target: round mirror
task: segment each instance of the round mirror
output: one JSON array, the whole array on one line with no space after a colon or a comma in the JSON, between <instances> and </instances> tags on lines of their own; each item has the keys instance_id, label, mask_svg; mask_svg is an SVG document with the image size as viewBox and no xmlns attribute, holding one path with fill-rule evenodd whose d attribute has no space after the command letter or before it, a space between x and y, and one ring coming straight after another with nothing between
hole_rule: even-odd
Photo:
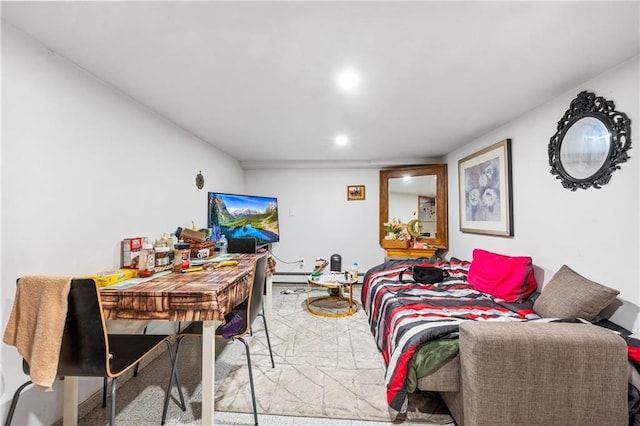
<instances>
[{"instance_id":1,"label":"round mirror","mask_svg":"<svg viewBox=\"0 0 640 426\"><path fill-rule=\"evenodd\" d=\"M610 181L612 172L620 168L620 164L627 161L629 157L627 151L631 148L630 129L631 120L623 113L615 110L615 103L584 90L571 102L570 107L558 122L557 130L550 140L548 149L550 172L558 178L564 187L574 191L578 188L585 189L590 187L599 188Z\"/></svg>"},{"instance_id":2,"label":"round mirror","mask_svg":"<svg viewBox=\"0 0 640 426\"><path fill-rule=\"evenodd\" d=\"M568 175L579 180L586 179L594 175L605 163L609 155L611 144L610 132L605 124L596 117L584 117L574 122L569 128L560 142L560 161L562 166Z\"/></svg>"}]
</instances>

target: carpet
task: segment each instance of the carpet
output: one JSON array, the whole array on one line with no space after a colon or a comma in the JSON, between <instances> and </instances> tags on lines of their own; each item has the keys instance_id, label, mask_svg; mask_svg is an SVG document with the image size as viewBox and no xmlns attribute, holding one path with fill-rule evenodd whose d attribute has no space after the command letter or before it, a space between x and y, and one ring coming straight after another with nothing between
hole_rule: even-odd
<instances>
[{"instance_id":1,"label":"carpet","mask_svg":"<svg viewBox=\"0 0 640 426\"><path fill-rule=\"evenodd\" d=\"M272 323L268 324L276 368L271 367L265 333L260 317L254 324L254 335L249 338L258 412L264 414L391 422L386 401L386 389L384 384L385 366L381 353L376 348L365 314L361 308L353 316L340 318L319 317L308 313L305 303L308 294L299 291L286 294L274 290ZM220 350L216 362L216 384L215 405L217 411L252 412L247 364L242 343L233 341ZM439 425L454 423L439 395L434 393L413 394L405 422ZM323 288L311 292L312 296L322 295ZM359 300L359 286L354 292L354 300ZM198 357L197 348L192 355Z\"/></svg>"}]
</instances>

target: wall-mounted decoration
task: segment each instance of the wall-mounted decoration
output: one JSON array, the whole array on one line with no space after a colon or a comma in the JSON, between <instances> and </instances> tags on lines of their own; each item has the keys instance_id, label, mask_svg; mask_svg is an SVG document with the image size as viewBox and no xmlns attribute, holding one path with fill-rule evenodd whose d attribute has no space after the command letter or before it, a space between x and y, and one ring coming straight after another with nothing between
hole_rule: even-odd
<instances>
[{"instance_id":1,"label":"wall-mounted decoration","mask_svg":"<svg viewBox=\"0 0 640 426\"><path fill-rule=\"evenodd\" d=\"M351 201L352 200L365 200L365 186L363 185L351 185L347 186L347 200Z\"/></svg>"},{"instance_id":2,"label":"wall-mounted decoration","mask_svg":"<svg viewBox=\"0 0 640 426\"><path fill-rule=\"evenodd\" d=\"M512 210L510 138L500 142L462 159L458 161L459 181L460 231L463 232L502 236L513 236Z\"/></svg>"},{"instance_id":3,"label":"wall-mounted decoration","mask_svg":"<svg viewBox=\"0 0 640 426\"><path fill-rule=\"evenodd\" d=\"M196 180L196 186L198 189L202 189L204 185L204 178L201 172L200 170L199 172L196 176L195 182Z\"/></svg>"},{"instance_id":4,"label":"wall-mounted decoration","mask_svg":"<svg viewBox=\"0 0 640 426\"><path fill-rule=\"evenodd\" d=\"M592 187L599 189L611 179L611 175L616 169L620 169L620 165L629 159L627 152L631 147L631 121L626 114L615 110L615 103L588 91L582 91L571 103L569 108L558 123L556 132L550 140L548 149L550 172L558 178L564 187L574 191L578 188L586 189Z\"/></svg>"}]
</instances>

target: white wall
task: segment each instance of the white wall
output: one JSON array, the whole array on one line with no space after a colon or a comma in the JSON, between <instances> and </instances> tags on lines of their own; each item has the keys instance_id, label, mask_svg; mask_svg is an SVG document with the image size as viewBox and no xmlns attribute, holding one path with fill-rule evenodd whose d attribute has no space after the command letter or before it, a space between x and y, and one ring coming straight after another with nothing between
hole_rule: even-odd
<instances>
[{"instance_id":1,"label":"white wall","mask_svg":"<svg viewBox=\"0 0 640 426\"><path fill-rule=\"evenodd\" d=\"M238 162L109 87L3 22L2 29L2 284L2 331L6 323L13 302L16 278L26 274L51 274L81 276L118 267L120 263L120 241L125 237L148 236L154 239L194 220L198 226L206 226L206 191L212 189L230 192L243 192L243 174ZM61 417L62 397L61 386L55 385L56 392L26 391L20 402L13 424L50 424ZM13 392L26 379L16 349L2 344L1 394L4 412ZM100 387L101 379L81 381L81 400ZM194 177L201 170L205 178L205 189L197 190Z\"/></svg>"},{"instance_id":2,"label":"white wall","mask_svg":"<svg viewBox=\"0 0 640 426\"><path fill-rule=\"evenodd\" d=\"M543 269L545 284L564 263L589 279L620 290L619 298L625 302L611 319L636 332L640 331L638 316L640 302L639 245L639 193L638 189L640 160L639 67L639 59L635 59L568 91L550 102L470 143L445 157L449 167L449 255L470 260L472 251L476 247L511 255L531 255L535 263ZM574 192L564 188L549 172L547 148L550 139L556 131L557 123L578 93L584 89L615 102L616 109L626 113L632 121L630 160L613 173L611 181L601 189L578 190ZM512 138L512 150L514 237L508 238L461 233L459 229L458 172L458 160L476 151L507 138Z\"/></svg>"},{"instance_id":3,"label":"white wall","mask_svg":"<svg viewBox=\"0 0 640 426\"><path fill-rule=\"evenodd\" d=\"M281 242L273 244L273 252L278 259L277 272L307 272L313 270L313 261L319 257L329 260L332 254L337 253L342 256L342 270L348 269L354 261L358 262L360 273L384 260L384 251L379 244L378 222L379 218L379 171L368 169L300 169L274 170L261 169L245 171L245 190L253 195L278 196ZM347 201L347 185L365 185L365 200ZM300 269L298 265L290 265L285 263L303 259L305 268Z\"/></svg>"}]
</instances>

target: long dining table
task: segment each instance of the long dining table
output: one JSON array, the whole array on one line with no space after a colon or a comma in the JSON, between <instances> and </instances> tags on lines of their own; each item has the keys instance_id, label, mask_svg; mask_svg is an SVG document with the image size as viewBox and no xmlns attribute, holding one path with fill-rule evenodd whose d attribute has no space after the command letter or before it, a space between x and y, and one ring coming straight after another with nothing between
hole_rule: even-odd
<instances>
[{"instance_id":1,"label":"long dining table","mask_svg":"<svg viewBox=\"0 0 640 426\"><path fill-rule=\"evenodd\" d=\"M225 315L249 296L253 268L256 261L267 253L257 254L234 254L230 256L239 262L237 266L225 266L217 267L215 262L208 264L209 268L197 272L158 274L159 276L131 285L102 287L100 293L105 320L154 320L177 321L203 321L202 350L202 425L214 425L215 337L215 329L224 319ZM64 385L65 399L63 425L77 425L78 387L77 378L67 378ZM270 301L270 296L265 299Z\"/></svg>"}]
</instances>

